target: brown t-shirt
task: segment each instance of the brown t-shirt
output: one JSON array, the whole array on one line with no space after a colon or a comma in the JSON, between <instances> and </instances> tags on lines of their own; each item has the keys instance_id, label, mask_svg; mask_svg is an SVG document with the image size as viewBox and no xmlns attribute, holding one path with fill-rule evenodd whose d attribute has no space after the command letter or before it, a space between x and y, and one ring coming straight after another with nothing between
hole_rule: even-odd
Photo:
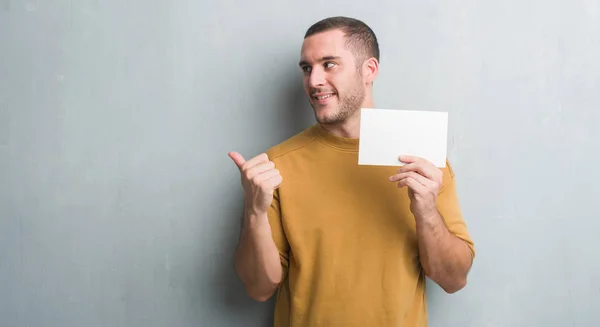
<instances>
[{"instance_id":1,"label":"brown t-shirt","mask_svg":"<svg viewBox=\"0 0 600 327\"><path fill-rule=\"evenodd\" d=\"M425 276L419 261L414 217L410 210L407 190L388 180L399 167L363 166L358 164L358 152L359 140L334 136L317 124L266 151L268 155L282 175L283 183L276 191L268 214L274 240L279 250L284 276L276 294L275 327L304 326L350 327L427 326L427 311L425 293ZM467 242L474 255L474 247L461 214L455 188L454 174L448 162L444 170L443 186L438 197L438 208L450 232Z\"/></svg>"}]
</instances>

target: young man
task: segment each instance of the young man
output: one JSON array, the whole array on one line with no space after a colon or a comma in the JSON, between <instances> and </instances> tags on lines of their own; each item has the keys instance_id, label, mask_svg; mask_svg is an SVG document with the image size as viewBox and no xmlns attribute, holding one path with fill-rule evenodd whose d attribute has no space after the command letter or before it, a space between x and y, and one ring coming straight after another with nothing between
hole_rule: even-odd
<instances>
[{"instance_id":1,"label":"young man","mask_svg":"<svg viewBox=\"0 0 600 327\"><path fill-rule=\"evenodd\" d=\"M357 165L360 107L373 108L372 84L378 75L379 52L377 39L371 29L361 21L344 17L333 17L318 22L307 31L301 51L300 66L303 73L305 89L318 123L260 155L246 161L238 152L228 154L240 170L245 197L245 212L240 239L235 255L235 266L248 294L257 301L265 301L276 292L275 326L428 326L425 293L425 276L429 277L450 294L464 288L474 256L474 246L461 215L455 188L454 174L449 164L443 170L422 159L399 154L399 160L407 164L401 167L361 166Z\"/></svg>"}]
</instances>

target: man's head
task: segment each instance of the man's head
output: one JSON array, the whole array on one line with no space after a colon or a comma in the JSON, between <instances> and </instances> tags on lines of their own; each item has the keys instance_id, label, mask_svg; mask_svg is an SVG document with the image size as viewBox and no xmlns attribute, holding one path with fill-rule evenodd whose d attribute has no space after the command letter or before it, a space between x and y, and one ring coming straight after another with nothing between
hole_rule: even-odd
<instances>
[{"instance_id":1,"label":"man's head","mask_svg":"<svg viewBox=\"0 0 600 327\"><path fill-rule=\"evenodd\" d=\"M379 57L379 48L376 36L368 26L359 20L345 17L331 17L317 22L307 30L302 47L300 65L304 75L304 87L314 111L317 121L322 124L337 124L342 123L352 116L363 106L369 106L372 102L371 86L378 73Z\"/></svg>"}]
</instances>

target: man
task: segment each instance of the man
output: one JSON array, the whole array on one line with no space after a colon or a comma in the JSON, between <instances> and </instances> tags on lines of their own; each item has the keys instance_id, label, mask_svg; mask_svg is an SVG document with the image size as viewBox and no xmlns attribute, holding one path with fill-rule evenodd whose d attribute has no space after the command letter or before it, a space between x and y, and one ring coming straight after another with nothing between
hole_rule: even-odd
<instances>
[{"instance_id":1,"label":"man","mask_svg":"<svg viewBox=\"0 0 600 327\"><path fill-rule=\"evenodd\" d=\"M276 292L275 326L428 326L425 293L425 276L429 277L450 294L464 287L474 256L474 246L461 215L455 189L454 174L449 164L441 170L423 159L399 154L399 160L406 164L400 167L358 166L358 151L360 108L374 108L372 85L378 74L379 60L378 42L372 30L361 21L344 17L333 17L318 22L307 31L301 50L300 67L304 77L304 86L318 123L256 157L246 160L237 152L228 153L240 170L245 197L245 211L239 243L235 253L235 266L249 296L259 301L266 301Z\"/></svg>"}]
</instances>

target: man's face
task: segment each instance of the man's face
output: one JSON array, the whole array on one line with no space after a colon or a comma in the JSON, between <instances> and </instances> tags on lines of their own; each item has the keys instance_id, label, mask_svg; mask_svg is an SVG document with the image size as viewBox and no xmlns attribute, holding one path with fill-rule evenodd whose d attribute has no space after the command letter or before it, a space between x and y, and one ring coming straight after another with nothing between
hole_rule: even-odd
<instances>
[{"instance_id":1,"label":"man's face","mask_svg":"<svg viewBox=\"0 0 600 327\"><path fill-rule=\"evenodd\" d=\"M354 54L345 45L345 36L341 30L332 30L313 35L305 39L302 47L300 65L304 75L304 87L315 113L316 120L322 124L330 124L341 123L358 111L365 97L365 85L362 74L361 63L357 63Z\"/></svg>"}]
</instances>

